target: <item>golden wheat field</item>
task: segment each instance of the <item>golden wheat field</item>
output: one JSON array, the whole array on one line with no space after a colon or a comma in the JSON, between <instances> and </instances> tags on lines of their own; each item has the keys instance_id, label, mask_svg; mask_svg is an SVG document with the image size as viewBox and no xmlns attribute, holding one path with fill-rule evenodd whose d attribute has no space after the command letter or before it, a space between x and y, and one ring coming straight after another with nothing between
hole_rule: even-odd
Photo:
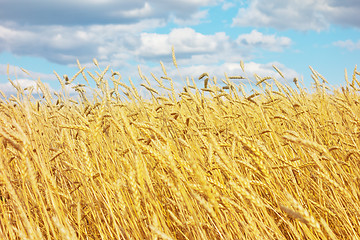
<instances>
[{"instance_id":1,"label":"golden wheat field","mask_svg":"<svg viewBox=\"0 0 360 240\"><path fill-rule=\"evenodd\" d=\"M220 80L206 73L194 79L186 79L182 92L175 92L173 76L168 75L164 66L162 76L151 75L151 81L139 71L142 82L141 88L149 93L149 98L142 98L132 82L126 85L119 73L106 68L92 73L79 65L79 72L72 78L57 76L64 91L51 94L42 82L37 82L41 98L35 98L30 89L25 90L10 80L17 89L17 96L2 96L0 100L0 239L360 239L360 88L356 67L351 78L345 78L345 86L334 90L321 75L312 69L313 86L309 91L296 79L287 82L270 77L256 75L251 90L245 91L241 74L246 72L242 61L238 76L226 76ZM70 96L64 89L82 77L84 83L72 87L79 93L77 97ZM95 81L97 88L89 90L89 81ZM284 77L279 69L274 67L279 74Z\"/></svg>"}]
</instances>

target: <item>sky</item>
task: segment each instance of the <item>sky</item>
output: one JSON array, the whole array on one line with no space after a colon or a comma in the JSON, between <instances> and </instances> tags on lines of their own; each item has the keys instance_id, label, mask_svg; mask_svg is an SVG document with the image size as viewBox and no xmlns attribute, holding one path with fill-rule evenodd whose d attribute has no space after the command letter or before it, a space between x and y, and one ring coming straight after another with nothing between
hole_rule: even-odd
<instances>
[{"instance_id":1,"label":"sky","mask_svg":"<svg viewBox=\"0 0 360 240\"><path fill-rule=\"evenodd\" d=\"M252 80L255 73L261 77L273 76L280 80L281 76L274 70L273 64L283 72L286 81L290 84L295 76L303 81L306 87L312 84L310 66L326 78L331 85L337 87L345 85L344 70L347 69L350 79L356 64L360 64L360 0L247 0L175 0L130 1L116 0L32 0L0 0L0 90L7 95L16 93L8 80L8 76L22 87L36 86L36 82L39 78L53 91L59 91L60 85L54 73L55 70L61 77L65 74L71 77L78 71L77 60L90 72L99 71L92 62L95 57L102 70L109 65L111 69L120 73L124 82L130 77L137 87L143 82L138 73L138 65L144 75L151 79L151 72L158 76L162 75L160 61L164 63L168 73L172 76L177 87L181 88L186 77L198 78L202 73L206 72L221 79L225 72L230 76L246 76ZM172 64L171 50L174 46L178 69ZM244 61L245 73L240 69L240 61ZM73 83L84 83L80 75Z\"/></svg>"}]
</instances>

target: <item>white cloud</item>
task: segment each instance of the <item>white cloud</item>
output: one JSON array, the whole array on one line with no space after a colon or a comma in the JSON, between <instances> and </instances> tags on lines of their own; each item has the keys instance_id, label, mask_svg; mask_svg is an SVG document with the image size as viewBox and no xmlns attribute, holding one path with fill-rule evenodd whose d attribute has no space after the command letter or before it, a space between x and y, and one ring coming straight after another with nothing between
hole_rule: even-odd
<instances>
[{"instance_id":1,"label":"white cloud","mask_svg":"<svg viewBox=\"0 0 360 240\"><path fill-rule=\"evenodd\" d=\"M177 16L172 16L173 22L178 25L183 26L188 26L197 25L204 21L208 16L208 10L204 10L196 12L186 19L175 17Z\"/></svg>"},{"instance_id":2,"label":"white cloud","mask_svg":"<svg viewBox=\"0 0 360 240\"><path fill-rule=\"evenodd\" d=\"M337 41L333 43L333 45L343 48L345 48L351 51L358 50L360 50L360 40L356 41L358 42L354 42L351 40L347 40L343 41Z\"/></svg>"},{"instance_id":3,"label":"white cloud","mask_svg":"<svg viewBox=\"0 0 360 240\"><path fill-rule=\"evenodd\" d=\"M269 35L256 31L239 35L237 39L233 39L224 32L219 32L212 34L202 34L191 28L174 28L168 34L148 33L142 31L164 25L157 20L145 20L136 24L124 25L98 25L69 27L65 26L41 27L12 29L0 25L0 42L4 43L0 47L15 54L42 57L52 62L70 65L75 64L78 58L82 65L90 64L92 59L96 58L105 65L111 65L115 67L121 67L120 71L128 69L132 62L141 63L148 60L153 61L171 61L171 47L174 46L178 63L183 65L214 64L221 62L229 62L242 60L249 60L255 48L260 47L267 51L280 51L291 44L291 39L283 36Z\"/></svg>"},{"instance_id":4,"label":"white cloud","mask_svg":"<svg viewBox=\"0 0 360 240\"><path fill-rule=\"evenodd\" d=\"M139 41L138 36L139 32L145 30L150 30L164 25L164 23L158 20L145 20L137 23L125 25L102 25L80 26L53 26L47 27L43 26L31 27L23 27L11 28L0 25L0 51L8 51L20 55L36 56L45 58L50 61L62 64L68 64L75 63L77 59L85 63L96 57L100 56L104 60L110 61L115 54L120 53L127 54L127 56L131 56L130 52L134 50ZM128 59L120 59L125 62Z\"/></svg>"},{"instance_id":5,"label":"white cloud","mask_svg":"<svg viewBox=\"0 0 360 240\"><path fill-rule=\"evenodd\" d=\"M175 50L180 55L185 54L192 55L197 54L214 53L221 49L225 45L229 45L229 38L226 34L222 32L216 33L212 35L206 35L199 33L194 30L190 28L177 28L179 29L174 29L168 34L146 33L142 33L140 38L141 42L140 47L136 50L137 54L146 57L152 57L157 58L158 56L171 54L171 46L174 46Z\"/></svg>"},{"instance_id":6,"label":"white cloud","mask_svg":"<svg viewBox=\"0 0 360 240\"><path fill-rule=\"evenodd\" d=\"M290 46L292 42L290 38L286 37L278 37L275 35L264 35L263 33L256 31L258 30L253 30L251 33L247 34L243 34L238 37L236 41L240 46L248 47L249 46L258 48L258 47L271 51L282 51L284 47L288 47Z\"/></svg>"},{"instance_id":7,"label":"white cloud","mask_svg":"<svg viewBox=\"0 0 360 240\"><path fill-rule=\"evenodd\" d=\"M237 15L233 20L233 26L273 27L279 29L295 29L303 31L308 30L314 30L319 31L327 28L331 24L336 24L348 26L360 27L360 16L358 13L360 10L360 2L353 0L292 0L294 1L280 0L269 1L265 0L255 0L250 2L249 6L246 8L240 8Z\"/></svg>"},{"instance_id":8,"label":"white cloud","mask_svg":"<svg viewBox=\"0 0 360 240\"><path fill-rule=\"evenodd\" d=\"M0 22L13 22L19 25L65 25L69 26L82 25L90 25L99 24L103 25L112 24L127 24L136 23L148 19L155 19L163 21L168 20L170 16L175 16L179 21L191 18L199 12L201 7L210 6L222 1L220 0L187 0L167 1L159 0L145 1L141 0L123 1L116 1L112 0L102 1L96 0L86 1L82 0L78 1L69 0L63 1L43 1L37 0L33 1L21 0L7 0L2 2L0 10Z\"/></svg>"},{"instance_id":9,"label":"white cloud","mask_svg":"<svg viewBox=\"0 0 360 240\"><path fill-rule=\"evenodd\" d=\"M123 17L132 18L142 18L150 16L153 11L153 10L149 3L147 2L145 2L143 6L140 8L131 9L131 10L120 11L119 14L125 16Z\"/></svg>"},{"instance_id":10,"label":"white cloud","mask_svg":"<svg viewBox=\"0 0 360 240\"><path fill-rule=\"evenodd\" d=\"M167 34L149 33L142 33L140 39L140 44L136 51L136 55L140 58L149 59L158 59L162 57L168 58L171 54L171 47L174 46L178 62L185 65L192 64L211 64L223 61L229 62L241 59L248 60L253 50L260 47L268 51L279 51L291 45L291 39L286 37L263 34L255 30L248 34L239 35L236 40L231 39L225 32L219 32L212 34L205 35L197 32L193 29L189 28L177 28Z\"/></svg>"},{"instance_id":11,"label":"white cloud","mask_svg":"<svg viewBox=\"0 0 360 240\"><path fill-rule=\"evenodd\" d=\"M236 5L232 2L224 2L222 6L223 11L224 10L227 10L235 6Z\"/></svg>"}]
</instances>

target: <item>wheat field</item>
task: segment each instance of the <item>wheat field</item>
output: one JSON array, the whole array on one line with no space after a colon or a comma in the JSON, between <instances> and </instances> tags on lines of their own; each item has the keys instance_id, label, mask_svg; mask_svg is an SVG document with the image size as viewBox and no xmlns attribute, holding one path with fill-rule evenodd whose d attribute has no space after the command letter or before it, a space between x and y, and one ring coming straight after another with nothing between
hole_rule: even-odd
<instances>
[{"instance_id":1,"label":"wheat field","mask_svg":"<svg viewBox=\"0 0 360 240\"><path fill-rule=\"evenodd\" d=\"M94 61L99 70L91 73L79 64L79 71L73 78L57 76L63 88L60 93L51 93L41 81L37 82L41 97L36 97L33 89L23 89L10 79L17 91L16 96L1 96L0 102L0 239L360 239L360 85L357 78L360 74L355 68L351 79L346 77L345 87L333 89L322 75L311 68L314 83L309 91L298 79L290 81L255 75L256 82L252 82L246 76L243 61L239 67L239 76L226 76L220 80L206 73L194 79L186 78L183 90L179 93L175 90L173 77L168 75L162 62L163 76L151 75L151 80L140 71L141 89L147 92L149 97L144 99L132 82L126 84L119 73L100 66ZM70 85L78 93L76 97L65 91ZM284 77L280 70L274 67L280 76ZM73 85L80 79L84 84ZM88 87L93 83L97 85L95 89ZM177 63L173 53L175 68Z\"/></svg>"}]
</instances>

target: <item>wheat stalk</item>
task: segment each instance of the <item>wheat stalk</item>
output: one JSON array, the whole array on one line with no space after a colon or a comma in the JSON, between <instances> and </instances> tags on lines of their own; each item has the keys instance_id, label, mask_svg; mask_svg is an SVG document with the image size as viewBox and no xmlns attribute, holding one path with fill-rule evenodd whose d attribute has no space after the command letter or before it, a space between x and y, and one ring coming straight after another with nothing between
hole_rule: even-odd
<instances>
[{"instance_id":1,"label":"wheat stalk","mask_svg":"<svg viewBox=\"0 0 360 240\"><path fill-rule=\"evenodd\" d=\"M61 93L52 94L42 82L38 84L45 100L36 98L30 89L23 89L13 80L17 95L8 97L4 92L0 101L0 238L9 239L240 239L359 239L360 202L358 197L360 168L357 160L360 123L358 112L360 100L356 78L360 74L355 67L350 83L342 88L331 88L323 76L311 68L315 92L299 85L299 80L294 79L295 89L272 78L255 74L255 84L233 83L244 76L225 74L224 79L217 79L205 71L197 79L205 81L202 89L193 77L187 77L184 88L177 88L177 77L167 73L161 61L163 76L152 76L160 88L152 87L149 80L139 67L139 74L144 84L122 81L120 73L109 68L101 69L99 63L94 60L97 71L86 71L77 60L79 71L72 77L61 77L55 73L63 89ZM76 79L81 81L74 87L77 97L66 92L65 86ZM144 87L152 94L149 100L138 88ZM179 71L179 67L172 47L173 64ZM92 90L90 79L95 81L96 87ZM240 67L245 74L244 62L240 61ZM81 72L84 79L77 79Z\"/></svg>"}]
</instances>

